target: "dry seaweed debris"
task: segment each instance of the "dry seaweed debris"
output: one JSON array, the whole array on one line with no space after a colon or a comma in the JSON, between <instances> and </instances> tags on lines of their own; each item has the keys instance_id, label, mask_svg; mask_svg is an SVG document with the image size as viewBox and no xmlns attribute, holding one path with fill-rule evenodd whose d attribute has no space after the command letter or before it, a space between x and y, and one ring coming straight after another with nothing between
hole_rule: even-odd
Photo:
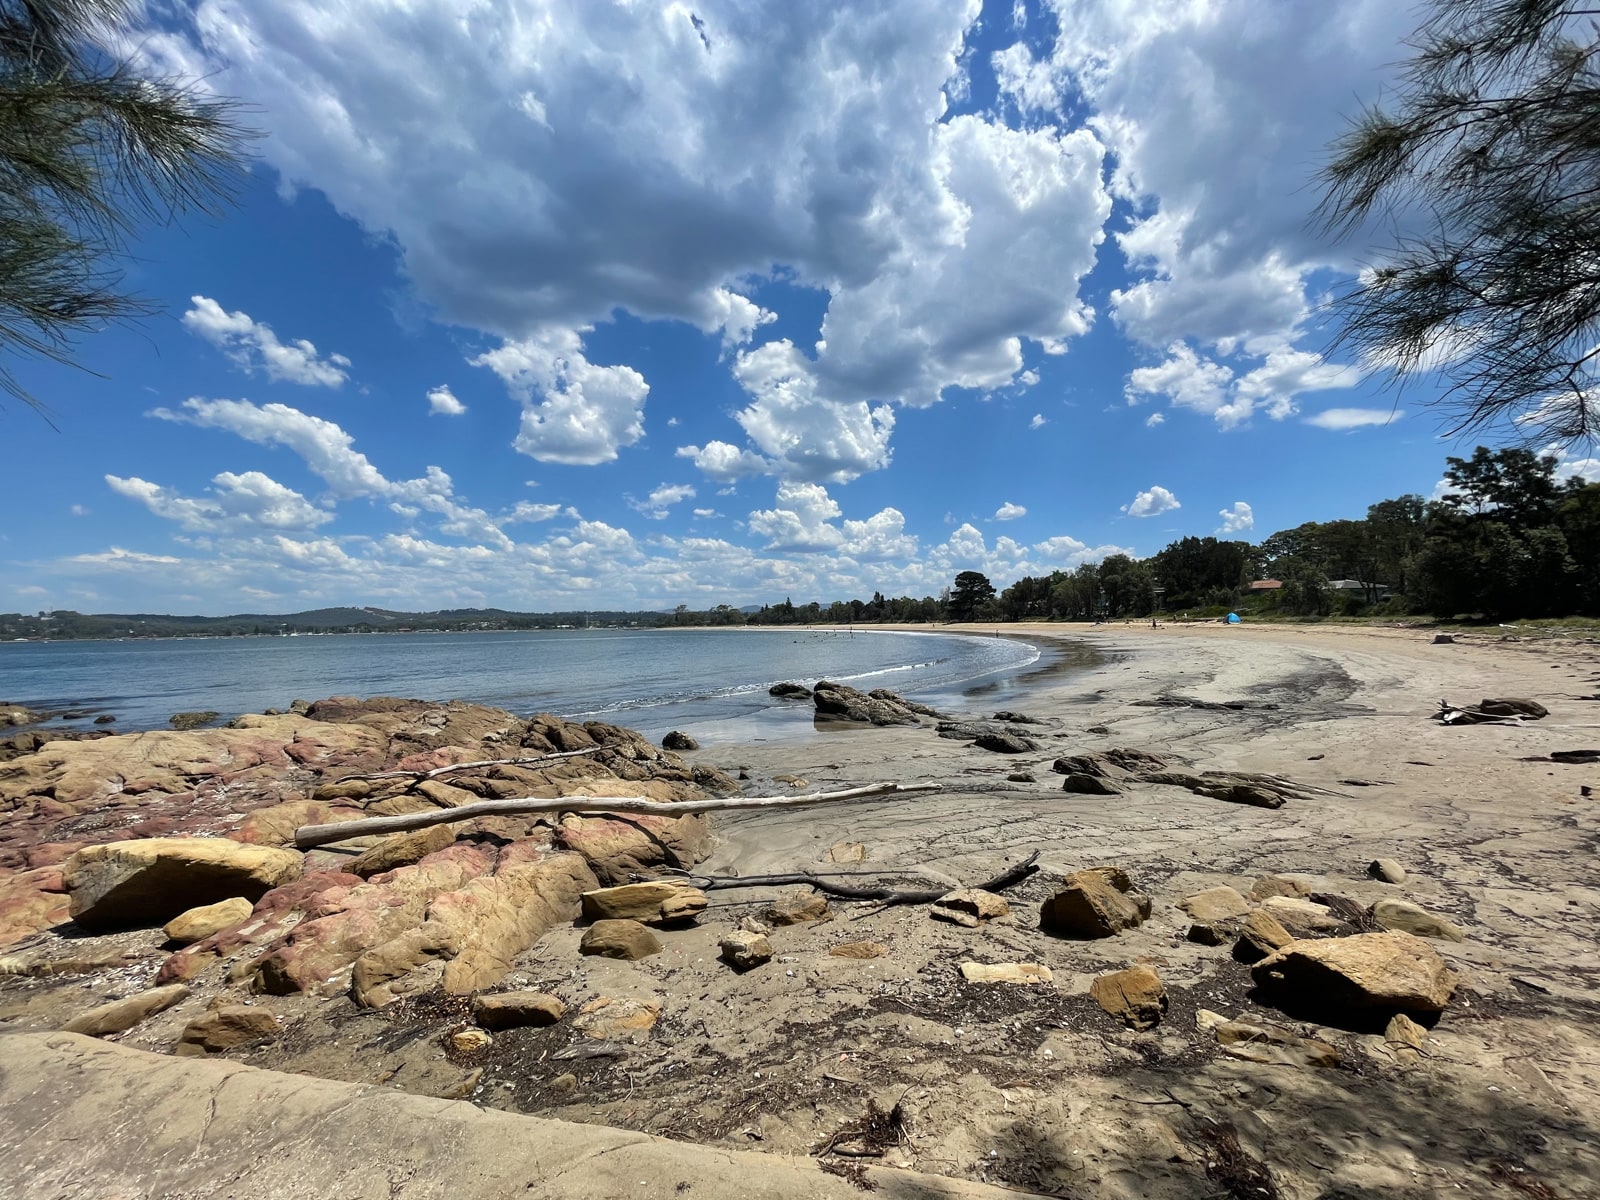
<instances>
[{"instance_id":1,"label":"dry seaweed debris","mask_svg":"<svg viewBox=\"0 0 1600 1200\"><path fill-rule=\"evenodd\" d=\"M865 1168L860 1162L852 1161L843 1162L828 1160L820 1163L819 1167L823 1172L843 1178L861 1190L870 1192L876 1190L876 1186L868 1176Z\"/></svg>"},{"instance_id":2,"label":"dry seaweed debris","mask_svg":"<svg viewBox=\"0 0 1600 1200\"><path fill-rule=\"evenodd\" d=\"M1223 1189L1221 1194L1232 1200L1281 1200L1281 1194L1266 1164L1245 1151L1240 1143L1236 1127L1230 1123L1216 1123L1201 1126L1198 1136L1206 1178Z\"/></svg>"},{"instance_id":3,"label":"dry seaweed debris","mask_svg":"<svg viewBox=\"0 0 1600 1200\"><path fill-rule=\"evenodd\" d=\"M905 1092L886 1112L869 1096L864 1115L846 1122L812 1153L820 1158L830 1154L850 1158L881 1158L889 1148L906 1143L909 1137L909 1118L904 1106Z\"/></svg>"}]
</instances>

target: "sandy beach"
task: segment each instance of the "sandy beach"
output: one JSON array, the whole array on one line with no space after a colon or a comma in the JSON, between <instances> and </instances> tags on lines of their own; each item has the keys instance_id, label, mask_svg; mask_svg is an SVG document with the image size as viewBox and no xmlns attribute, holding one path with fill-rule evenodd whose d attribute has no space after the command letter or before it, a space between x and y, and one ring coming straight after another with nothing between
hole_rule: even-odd
<instances>
[{"instance_id":1,"label":"sandy beach","mask_svg":"<svg viewBox=\"0 0 1600 1200\"><path fill-rule=\"evenodd\" d=\"M745 794L772 795L885 781L940 784L932 794L715 817L715 847L693 876L868 870L953 888L981 881L1035 852L1040 872L1005 893L1011 913L970 929L931 918L927 907L832 901L827 917L772 929L773 961L741 975L717 960L719 937L791 889L717 889L696 925L662 933L663 951L634 962L578 954L581 927L557 925L516 961L503 986L549 991L574 1009L594 1000L658 1007L658 1020L619 1057L558 1057L571 1038L561 1028L519 1031L465 1066L428 1039L461 1017L449 998L411 1004L406 1019L307 994L259 997L289 1032L230 1056L255 1065L432 1094L455 1094L479 1105L778 1155L809 1156L872 1105L904 1118L868 1166L895 1166L1047 1196L1182 1197L1234 1194L1205 1131L1227 1126L1284 1197L1587 1196L1600 1173L1600 958L1595 935L1600 889L1598 767L1552 762L1550 753L1599 746L1600 647L1591 640L1473 634L1436 646L1427 632L1319 627L1005 626L1007 637L1086 640L1105 656L1096 670L1037 675L1016 710L1037 750L999 755L917 726L851 728L796 742L707 743L685 759L740 777ZM1263 1005L1229 946L1192 941L1185 899L1223 884L1253 902L1274 893L1264 876L1364 906L1402 898L1459 927L1464 941L1428 940L1456 976L1454 995L1417 1050L1370 1029L1300 1019ZM1116 748L1179 756L1197 770L1267 773L1293 782L1306 795L1273 810L1136 781L1115 796L1064 793L1056 759ZM1117 865L1152 902L1149 919L1110 938L1071 941L1040 930L1040 907L1074 870ZM111 977L0 979L0 1029L40 1029L117 988ZM1258 1062L1221 1052L1215 1021L1244 1016L1334 1049L1337 1066ZM1156 968L1166 988L1166 1012L1153 1029L1127 1028L1089 995L1097 976L1139 965ZM1470 705L1486 697L1530 697L1549 708L1546 719L1448 728L1429 719L1441 700ZM124 1044L163 1052L192 1013L235 985L222 978L119 1037ZM1047 986L966 983L960 963L1041 963L1054 977ZM124 991L149 983L160 935L117 934L143 972L123 966ZM1403 883L1370 876L1377 858L1403 866ZM873 942L875 958L828 953ZM980 694L963 717L992 718Z\"/></svg>"}]
</instances>

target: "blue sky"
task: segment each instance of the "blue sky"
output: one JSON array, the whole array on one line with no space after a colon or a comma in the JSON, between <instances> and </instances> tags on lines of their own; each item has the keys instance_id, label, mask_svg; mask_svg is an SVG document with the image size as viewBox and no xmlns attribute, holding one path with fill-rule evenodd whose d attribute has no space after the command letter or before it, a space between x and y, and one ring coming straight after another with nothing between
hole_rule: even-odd
<instances>
[{"instance_id":1,"label":"blue sky","mask_svg":"<svg viewBox=\"0 0 1600 1200\"><path fill-rule=\"evenodd\" d=\"M14 403L3 414L14 516L0 536L0 608L226 613L362 603L388 607L631 608L938 593L959 570L985 570L998 585L1124 550L1146 556L1182 534L1260 537L1307 520L1359 515L1381 497L1433 490L1448 452L1426 379L1398 392L1323 354L1319 304L1371 251L1364 239L1334 246L1309 221L1322 147L1391 76L1410 15L1392 0L990 3L616 3L201 1L155 9L128 44L156 70L195 78L250 105L260 159L235 211L142 236L128 282L165 311L82 343L83 370L23 363L17 374L50 408L56 429Z\"/></svg>"}]
</instances>

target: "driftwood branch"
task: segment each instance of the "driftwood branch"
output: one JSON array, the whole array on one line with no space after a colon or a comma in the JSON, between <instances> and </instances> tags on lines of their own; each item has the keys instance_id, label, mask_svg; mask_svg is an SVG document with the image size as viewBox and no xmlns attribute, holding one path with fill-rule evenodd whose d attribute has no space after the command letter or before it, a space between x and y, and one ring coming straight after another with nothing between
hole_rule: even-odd
<instances>
[{"instance_id":1,"label":"driftwood branch","mask_svg":"<svg viewBox=\"0 0 1600 1200\"><path fill-rule=\"evenodd\" d=\"M845 899L882 902L884 906L930 903L958 888L945 886L933 889L899 889L887 886L861 887L832 882L831 878L843 873L821 873L795 872L791 873L741 877L689 876L689 882L704 891L806 884L830 895ZM1039 852L1035 851L1025 859L990 879L972 886L985 891L998 892L1014 886L1037 872Z\"/></svg>"},{"instance_id":2,"label":"driftwood branch","mask_svg":"<svg viewBox=\"0 0 1600 1200\"><path fill-rule=\"evenodd\" d=\"M639 797L572 796L552 798L510 798L463 805L453 808L299 827L295 833L295 846L306 849L351 838L408 831L485 816L522 815L541 812L614 813L677 816L712 811L797 807L832 802L939 790L940 785L884 783L837 791L773 797L739 797L658 803Z\"/></svg>"},{"instance_id":3,"label":"driftwood branch","mask_svg":"<svg viewBox=\"0 0 1600 1200\"><path fill-rule=\"evenodd\" d=\"M485 767L534 764L593 754L605 748L601 745L572 751L547 753L534 756L484 760L456 763L425 770L391 770L350 776L345 778L365 780L376 780L406 778L421 780L432 779L449 773Z\"/></svg>"}]
</instances>

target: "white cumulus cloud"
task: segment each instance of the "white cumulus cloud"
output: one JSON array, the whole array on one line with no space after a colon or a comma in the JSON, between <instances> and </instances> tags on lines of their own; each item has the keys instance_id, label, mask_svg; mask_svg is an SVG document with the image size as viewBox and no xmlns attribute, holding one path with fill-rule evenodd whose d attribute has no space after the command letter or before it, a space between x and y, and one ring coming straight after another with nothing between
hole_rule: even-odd
<instances>
[{"instance_id":1,"label":"white cumulus cloud","mask_svg":"<svg viewBox=\"0 0 1600 1200\"><path fill-rule=\"evenodd\" d=\"M996 521L1008 521L1025 516L1028 510L1025 506L1018 505L1008 501L1002 504L993 516Z\"/></svg>"},{"instance_id":2,"label":"white cumulus cloud","mask_svg":"<svg viewBox=\"0 0 1600 1200\"><path fill-rule=\"evenodd\" d=\"M1173 493L1164 487L1157 485L1145 491L1139 492L1130 504L1123 507L1122 511L1133 517L1140 518L1154 517L1179 508L1181 504Z\"/></svg>"},{"instance_id":3,"label":"white cumulus cloud","mask_svg":"<svg viewBox=\"0 0 1600 1200\"><path fill-rule=\"evenodd\" d=\"M1304 419L1305 423L1327 430L1344 431L1365 427L1388 425L1402 415L1393 409L1345 408L1329 408Z\"/></svg>"},{"instance_id":4,"label":"white cumulus cloud","mask_svg":"<svg viewBox=\"0 0 1600 1200\"><path fill-rule=\"evenodd\" d=\"M467 411L466 406L455 396L447 385L441 385L427 392L430 415L462 415Z\"/></svg>"},{"instance_id":5,"label":"white cumulus cloud","mask_svg":"<svg viewBox=\"0 0 1600 1200\"><path fill-rule=\"evenodd\" d=\"M1219 511L1219 515L1222 519L1222 524L1217 533L1228 534L1243 532L1253 529L1254 517L1251 505L1239 500L1230 507Z\"/></svg>"},{"instance_id":6,"label":"white cumulus cloud","mask_svg":"<svg viewBox=\"0 0 1600 1200\"><path fill-rule=\"evenodd\" d=\"M254 320L242 311L227 312L213 299L197 295L190 298L192 306L181 318L184 326L219 349L238 365L248 371L260 370L271 380L311 386L339 387L347 379L350 360L339 353L322 357L313 343L302 338L282 343L269 325Z\"/></svg>"}]
</instances>

